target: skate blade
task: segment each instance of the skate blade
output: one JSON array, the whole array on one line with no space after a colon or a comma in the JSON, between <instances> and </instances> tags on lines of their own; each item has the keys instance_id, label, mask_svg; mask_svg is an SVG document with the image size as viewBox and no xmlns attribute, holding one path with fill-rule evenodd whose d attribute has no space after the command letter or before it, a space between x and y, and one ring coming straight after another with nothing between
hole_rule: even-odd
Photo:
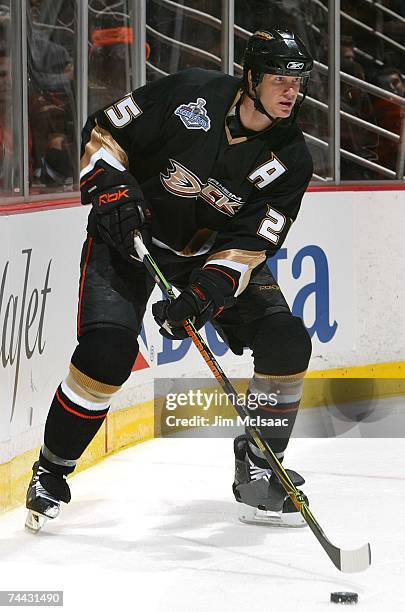
<instances>
[{"instance_id":1,"label":"skate blade","mask_svg":"<svg viewBox=\"0 0 405 612\"><path fill-rule=\"evenodd\" d=\"M239 518L240 521L245 524L287 528L298 528L305 527L307 524L299 512L289 513L276 512L259 510L259 509L247 506L247 508L243 510Z\"/></svg>"},{"instance_id":2,"label":"skate blade","mask_svg":"<svg viewBox=\"0 0 405 612\"><path fill-rule=\"evenodd\" d=\"M39 514L30 510L29 509L25 523L25 529L29 532L35 534L39 532L44 525L48 518L48 517Z\"/></svg>"}]
</instances>

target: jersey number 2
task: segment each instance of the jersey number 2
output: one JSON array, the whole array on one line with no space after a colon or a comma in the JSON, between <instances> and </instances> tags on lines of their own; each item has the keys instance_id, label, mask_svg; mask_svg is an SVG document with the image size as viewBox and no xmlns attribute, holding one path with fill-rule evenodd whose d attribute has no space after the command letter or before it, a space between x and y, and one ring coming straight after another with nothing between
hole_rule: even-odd
<instances>
[{"instance_id":1,"label":"jersey number 2","mask_svg":"<svg viewBox=\"0 0 405 612\"><path fill-rule=\"evenodd\" d=\"M265 218L261 222L257 234L263 237L271 242L276 245L279 243L280 235L286 223L286 217L282 214L269 206L268 205L268 210Z\"/></svg>"},{"instance_id":2,"label":"jersey number 2","mask_svg":"<svg viewBox=\"0 0 405 612\"><path fill-rule=\"evenodd\" d=\"M131 121L142 113L141 109L137 105L130 94L104 111L113 125L118 128L122 128L131 122Z\"/></svg>"}]
</instances>

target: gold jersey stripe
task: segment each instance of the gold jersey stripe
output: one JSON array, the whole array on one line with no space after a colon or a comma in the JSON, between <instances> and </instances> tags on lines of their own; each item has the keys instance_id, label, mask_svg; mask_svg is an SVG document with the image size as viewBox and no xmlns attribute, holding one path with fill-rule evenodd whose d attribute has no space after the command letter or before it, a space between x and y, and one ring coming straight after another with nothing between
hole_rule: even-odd
<instances>
[{"instance_id":1,"label":"gold jersey stripe","mask_svg":"<svg viewBox=\"0 0 405 612\"><path fill-rule=\"evenodd\" d=\"M129 163L127 154L115 140L109 132L97 125L92 130L90 139L85 146L85 150L80 162L80 170L82 170L89 165L92 155L102 148L106 150L128 170Z\"/></svg>"},{"instance_id":2,"label":"gold jersey stripe","mask_svg":"<svg viewBox=\"0 0 405 612\"><path fill-rule=\"evenodd\" d=\"M80 371L71 363L69 367L69 374L67 379L67 383L72 390L80 396L89 401L100 402L104 402L110 398L113 394L119 390L122 386L109 385L96 380L88 376Z\"/></svg>"},{"instance_id":3,"label":"gold jersey stripe","mask_svg":"<svg viewBox=\"0 0 405 612\"><path fill-rule=\"evenodd\" d=\"M223 259L233 261L247 265L250 270L254 268L261 263L266 259L266 255L265 251L253 251L238 249L229 249L220 252L216 252L209 256L206 263L210 260L217 259Z\"/></svg>"},{"instance_id":4,"label":"gold jersey stripe","mask_svg":"<svg viewBox=\"0 0 405 612\"><path fill-rule=\"evenodd\" d=\"M224 123L225 131L228 142L230 145L234 144L238 144L247 141L248 137L244 136L233 138L229 128L227 124L227 119L231 112L235 107L242 95L242 90L238 90L237 94L233 100L229 109L226 115Z\"/></svg>"},{"instance_id":5,"label":"gold jersey stripe","mask_svg":"<svg viewBox=\"0 0 405 612\"><path fill-rule=\"evenodd\" d=\"M206 266L211 260L220 259L237 262L247 266L246 272L241 276L237 293L238 296L244 291L249 283L252 272L259 264L266 260L266 255L265 251L250 251L238 249L230 249L215 253L210 255L205 263Z\"/></svg>"}]
</instances>

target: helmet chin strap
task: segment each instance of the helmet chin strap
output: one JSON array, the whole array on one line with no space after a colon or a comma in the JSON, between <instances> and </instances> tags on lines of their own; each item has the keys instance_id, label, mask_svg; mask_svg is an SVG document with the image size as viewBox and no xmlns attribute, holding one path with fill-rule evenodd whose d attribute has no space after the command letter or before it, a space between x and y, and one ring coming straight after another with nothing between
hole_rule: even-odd
<instances>
[{"instance_id":1,"label":"helmet chin strap","mask_svg":"<svg viewBox=\"0 0 405 612\"><path fill-rule=\"evenodd\" d=\"M253 93L254 91L254 96L247 92L249 97L253 100L255 109L263 114L274 123L278 119L274 117L273 117L267 112L262 103L257 93L256 87L252 85Z\"/></svg>"}]
</instances>

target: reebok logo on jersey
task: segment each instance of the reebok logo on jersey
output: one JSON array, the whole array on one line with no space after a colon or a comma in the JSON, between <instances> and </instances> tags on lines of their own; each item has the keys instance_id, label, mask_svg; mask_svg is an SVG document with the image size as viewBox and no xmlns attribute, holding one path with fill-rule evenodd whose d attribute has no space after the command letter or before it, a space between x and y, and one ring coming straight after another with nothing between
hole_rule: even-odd
<instances>
[{"instance_id":1,"label":"reebok logo on jersey","mask_svg":"<svg viewBox=\"0 0 405 612\"><path fill-rule=\"evenodd\" d=\"M267 285L259 285L258 287L259 291L270 290L280 290L280 287L276 284L271 284Z\"/></svg>"},{"instance_id":2,"label":"reebok logo on jersey","mask_svg":"<svg viewBox=\"0 0 405 612\"><path fill-rule=\"evenodd\" d=\"M123 198L128 198L128 188L124 189L119 189L118 191L114 192L109 192L102 194L99 195L98 205L105 204L115 202L120 199Z\"/></svg>"},{"instance_id":3,"label":"reebok logo on jersey","mask_svg":"<svg viewBox=\"0 0 405 612\"><path fill-rule=\"evenodd\" d=\"M206 132L210 129L211 121L205 108L206 100L198 97L197 102L191 102L187 104L180 105L174 112L175 115L179 117L187 129L202 129Z\"/></svg>"}]
</instances>

